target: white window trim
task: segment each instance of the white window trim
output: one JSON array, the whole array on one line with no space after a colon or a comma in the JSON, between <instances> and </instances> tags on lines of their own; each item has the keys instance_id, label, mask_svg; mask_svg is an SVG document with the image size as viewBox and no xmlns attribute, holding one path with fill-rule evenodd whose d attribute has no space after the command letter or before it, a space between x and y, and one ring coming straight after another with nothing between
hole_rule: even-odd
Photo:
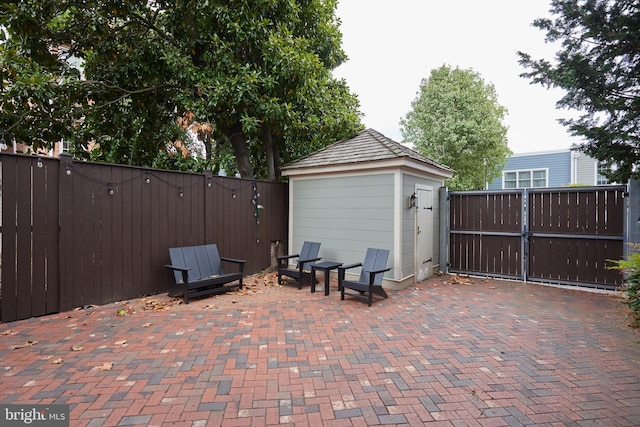
<instances>
[{"instance_id":1,"label":"white window trim","mask_svg":"<svg viewBox=\"0 0 640 427\"><path fill-rule=\"evenodd\" d=\"M527 172L531 173L531 184L533 184L533 172L540 171L545 171L545 182L544 187L525 187L528 188L547 188L549 185L549 168L533 168L531 169L524 169L504 170L502 174L502 189L507 189L505 186L505 175L508 173L516 173L516 188L508 188L511 189L522 189L523 187L518 187L519 181L519 174L522 172Z\"/></svg>"}]
</instances>

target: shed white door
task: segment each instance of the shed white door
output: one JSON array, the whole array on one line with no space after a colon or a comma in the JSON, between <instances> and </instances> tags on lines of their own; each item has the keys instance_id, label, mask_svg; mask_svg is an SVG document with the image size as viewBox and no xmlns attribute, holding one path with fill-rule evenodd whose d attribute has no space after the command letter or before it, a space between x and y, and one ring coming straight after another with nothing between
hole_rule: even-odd
<instances>
[{"instance_id":1,"label":"shed white door","mask_svg":"<svg viewBox=\"0 0 640 427\"><path fill-rule=\"evenodd\" d=\"M416 189L417 198L416 221L416 282L419 282L433 275L433 192L432 188L420 187Z\"/></svg>"}]
</instances>

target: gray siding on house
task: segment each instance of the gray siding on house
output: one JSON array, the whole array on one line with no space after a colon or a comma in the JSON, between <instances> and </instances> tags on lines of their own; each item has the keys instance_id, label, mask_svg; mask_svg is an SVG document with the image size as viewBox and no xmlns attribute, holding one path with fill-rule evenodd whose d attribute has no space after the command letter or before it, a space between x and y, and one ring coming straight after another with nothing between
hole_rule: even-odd
<instances>
[{"instance_id":1,"label":"gray siding on house","mask_svg":"<svg viewBox=\"0 0 640 427\"><path fill-rule=\"evenodd\" d=\"M570 150L563 151L540 153L535 153L519 155L513 155L508 159L503 171L519 171L524 170L547 169L547 173L548 187L565 186L571 182L571 154ZM502 175L493 181L488 187L489 190L502 189Z\"/></svg>"},{"instance_id":2,"label":"gray siding on house","mask_svg":"<svg viewBox=\"0 0 640 427\"><path fill-rule=\"evenodd\" d=\"M579 184L590 185L596 185L596 162L593 158L589 157L583 153L578 153L575 163L576 177L575 183Z\"/></svg>"},{"instance_id":3,"label":"gray siding on house","mask_svg":"<svg viewBox=\"0 0 640 427\"><path fill-rule=\"evenodd\" d=\"M329 177L306 179L298 179L292 182L292 231L290 252L294 253L299 250L305 240L321 242L320 256L325 260L333 260L345 263L362 262L368 246L392 250L388 266L392 268L394 229L394 173L357 176ZM388 271L387 277L392 277L393 273Z\"/></svg>"}]
</instances>

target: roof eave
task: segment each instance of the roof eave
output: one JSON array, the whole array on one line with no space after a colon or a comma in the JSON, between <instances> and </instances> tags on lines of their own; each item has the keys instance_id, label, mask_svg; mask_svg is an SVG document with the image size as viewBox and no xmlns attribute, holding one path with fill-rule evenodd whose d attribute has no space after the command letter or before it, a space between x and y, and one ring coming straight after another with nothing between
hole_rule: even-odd
<instances>
[{"instance_id":1,"label":"roof eave","mask_svg":"<svg viewBox=\"0 0 640 427\"><path fill-rule=\"evenodd\" d=\"M325 165L321 166L284 168L281 175L291 177L322 175L343 173L364 172L377 171L389 169L397 169L410 170L422 174L426 174L443 179L447 179L453 177L454 171L437 167L405 157L390 159L366 162L360 162Z\"/></svg>"}]
</instances>

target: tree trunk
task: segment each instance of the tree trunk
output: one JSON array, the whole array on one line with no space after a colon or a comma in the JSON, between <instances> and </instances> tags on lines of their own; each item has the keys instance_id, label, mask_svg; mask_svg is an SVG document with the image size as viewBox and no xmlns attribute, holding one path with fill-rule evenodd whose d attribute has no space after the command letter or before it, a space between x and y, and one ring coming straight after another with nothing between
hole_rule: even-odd
<instances>
[{"instance_id":1,"label":"tree trunk","mask_svg":"<svg viewBox=\"0 0 640 427\"><path fill-rule=\"evenodd\" d=\"M211 158L213 162L213 173L214 175L218 175L220 171L220 154L221 146L220 141L216 138L210 138L209 137L210 141L215 141L215 145L212 150L212 154Z\"/></svg>"},{"instance_id":2,"label":"tree trunk","mask_svg":"<svg viewBox=\"0 0 640 427\"><path fill-rule=\"evenodd\" d=\"M212 160L212 149L211 145L212 141L211 135L203 135L203 141L202 139L205 149L205 159L208 160Z\"/></svg>"},{"instance_id":3,"label":"tree trunk","mask_svg":"<svg viewBox=\"0 0 640 427\"><path fill-rule=\"evenodd\" d=\"M224 132L227 137L231 142L235 157L239 173L242 178L253 179L255 178L251 164L249 151L247 145L247 140L239 125L231 127L228 132Z\"/></svg>"},{"instance_id":4,"label":"tree trunk","mask_svg":"<svg viewBox=\"0 0 640 427\"><path fill-rule=\"evenodd\" d=\"M277 142L272 144L274 163L274 177L275 175L274 181L278 181L280 179L281 175L281 161Z\"/></svg>"},{"instance_id":5,"label":"tree trunk","mask_svg":"<svg viewBox=\"0 0 640 427\"><path fill-rule=\"evenodd\" d=\"M272 181L276 181L275 162L275 154L273 142L272 134L269 128L266 125L263 129L263 139L266 158L267 180Z\"/></svg>"}]
</instances>

